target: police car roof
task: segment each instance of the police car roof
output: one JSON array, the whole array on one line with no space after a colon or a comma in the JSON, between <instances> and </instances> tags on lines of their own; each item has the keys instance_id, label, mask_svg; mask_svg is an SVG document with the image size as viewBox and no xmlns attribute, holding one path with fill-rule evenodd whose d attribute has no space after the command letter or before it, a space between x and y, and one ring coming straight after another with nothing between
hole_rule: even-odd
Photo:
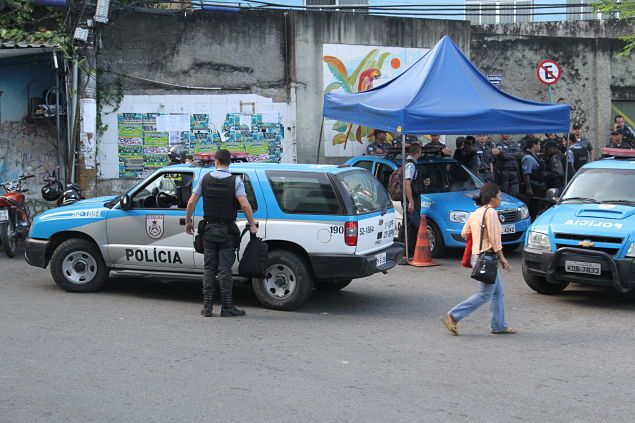
<instances>
[{"instance_id":1,"label":"police car roof","mask_svg":"<svg viewBox=\"0 0 635 423\"><path fill-rule=\"evenodd\" d=\"M335 165L298 164L276 163L232 163L229 168L232 170L249 170L253 169L268 170L294 171L313 172L318 172L322 173L326 172L335 173L346 170L351 168L342 167ZM202 168L198 165L194 164L183 164L179 165L166 166L160 170L164 171L169 170L177 171L192 170L190 169ZM203 169L214 170L213 165L208 167L204 167Z\"/></svg>"},{"instance_id":2,"label":"police car roof","mask_svg":"<svg viewBox=\"0 0 635 423\"><path fill-rule=\"evenodd\" d=\"M607 158L603 158L603 159L595 161L585 165L584 168L603 169L635 169L635 158L630 159L621 159Z\"/></svg>"}]
</instances>

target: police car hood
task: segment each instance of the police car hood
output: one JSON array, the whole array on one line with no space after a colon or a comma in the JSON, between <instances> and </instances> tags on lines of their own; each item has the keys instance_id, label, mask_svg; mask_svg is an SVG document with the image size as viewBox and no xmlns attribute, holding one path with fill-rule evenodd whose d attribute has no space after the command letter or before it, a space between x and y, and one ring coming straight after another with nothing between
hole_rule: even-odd
<instances>
[{"instance_id":1,"label":"police car hood","mask_svg":"<svg viewBox=\"0 0 635 423\"><path fill-rule=\"evenodd\" d=\"M635 222L635 208L622 205L596 204L560 204L548 210L536 219L534 230L545 233L550 230L554 233L583 234L605 234L609 233L627 236L632 232Z\"/></svg>"},{"instance_id":2,"label":"police car hood","mask_svg":"<svg viewBox=\"0 0 635 423\"><path fill-rule=\"evenodd\" d=\"M101 211L106 209L104 204L116 198L116 196L104 196L102 197L98 197L81 200L71 204L50 209L38 215L34 220L35 223L44 220L74 217L79 217L78 212L83 211L90 211L90 215L94 217L101 217Z\"/></svg>"},{"instance_id":3,"label":"police car hood","mask_svg":"<svg viewBox=\"0 0 635 423\"><path fill-rule=\"evenodd\" d=\"M429 206L433 203L436 208L443 208L448 210L446 211L462 211L473 212L477 207L473 199L471 198L478 195L479 191L477 189L472 191L448 192L444 193L422 194L421 197L422 208ZM503 193L503 198L499 207L498 210L517 208L523 205L523 203L513 197Z\"/></svg>"}]
</instances>

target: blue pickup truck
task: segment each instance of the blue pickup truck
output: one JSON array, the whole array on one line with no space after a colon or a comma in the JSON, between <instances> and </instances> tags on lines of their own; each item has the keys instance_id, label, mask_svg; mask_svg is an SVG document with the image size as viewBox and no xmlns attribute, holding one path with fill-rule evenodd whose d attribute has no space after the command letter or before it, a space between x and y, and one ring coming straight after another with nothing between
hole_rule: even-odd
<instances>
[{"instance_id":1,"label":"blue pickup truck","mask_svg":"<svg viewBox=\"0 0 635 423\"><path fill-rule=\"evenodd\" d=\"M558 294L571 283L613 287L619 292L627 292L635 288L635 151L628 150L615 153L611 158L593 162L582 167L561 195L554 189L546 195L556 201L556 205L538 217L529 230L523 253L523 276L529 287L542 294Z\"/></svg>"},{"instance_id":2,"label":"blue pickup truck","mask_svg":"<svg viewBox=\"0 0 635 423\"><path fill-rule=\"evenodd\" d=\"M436 257L444 256L447 248L464 248L465 242L461 236L461 231L469 216L477 207L472 199L478 192L484 183L480 178L456 160L435 155L424 155L416 165L419 172L430 178L429 192L421 195L421 214L426 215L432 255ZM508 250L513 250L522 245L526 231L530 224L528 208L523 202L504 193L502 203L497 210L503 227L503 245ZM360 156L347 160L346 165L368 169L386 188L391 174L401 165L401 155L388 155L384 157L376 156ZM401 204L394 202L399 222L401 214Z\"/></svg>"}]
</instances>

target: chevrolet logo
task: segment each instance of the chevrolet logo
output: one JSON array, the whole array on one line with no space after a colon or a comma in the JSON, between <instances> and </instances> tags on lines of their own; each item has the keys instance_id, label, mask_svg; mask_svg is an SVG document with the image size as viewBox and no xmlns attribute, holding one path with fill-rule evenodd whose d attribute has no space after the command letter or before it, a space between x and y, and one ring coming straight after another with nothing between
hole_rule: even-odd
<instances>
[{"instance_id":1,"label":"chevrolet logo","mask_svg":"<svg viewBox=\"0 0 635 423\"><path fill-rule=\"evenodd\" d=\"M596 243L589 241L591 240L583 240L578 243L578 245L584 248L590 248L594 246L595 244Z\"/></svg>"}]
</instances>

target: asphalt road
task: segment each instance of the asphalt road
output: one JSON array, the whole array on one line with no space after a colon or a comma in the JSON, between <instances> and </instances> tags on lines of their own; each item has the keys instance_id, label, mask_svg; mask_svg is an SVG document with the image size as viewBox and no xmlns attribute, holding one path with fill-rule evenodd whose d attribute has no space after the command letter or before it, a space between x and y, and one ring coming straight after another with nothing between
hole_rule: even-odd
<instances>
[{"instance_id":1,"label":"asphalt road","mask_svg":"<svg viewBox=\"0 0 635 423\"><path fill-rule=\"evenodd\" d=\"M445 260L436 268L399 267L390 273L356 281L343 291L332 294L318 293L298 312L278 312L261 308L249 290L238 289L236 302L248 312L247 318L201 318L199 285L189 283L168 285L157 281L116 279L104 291L94 294L68 294L57 287L47 271L27 266L22 259L0 259L0 422L470 422L599 422L633 421L635 382L634 296L574 286L558 297L536 295L521 281L519 255L514 255L514 272L505 276L508 321L521 332L513 337L489 334L488 310L484 308L459 324L460 337L451 337L437 318L449 308L475 291L476 285L458 264L458 257Z\"/></svg>"}]
</instances>

